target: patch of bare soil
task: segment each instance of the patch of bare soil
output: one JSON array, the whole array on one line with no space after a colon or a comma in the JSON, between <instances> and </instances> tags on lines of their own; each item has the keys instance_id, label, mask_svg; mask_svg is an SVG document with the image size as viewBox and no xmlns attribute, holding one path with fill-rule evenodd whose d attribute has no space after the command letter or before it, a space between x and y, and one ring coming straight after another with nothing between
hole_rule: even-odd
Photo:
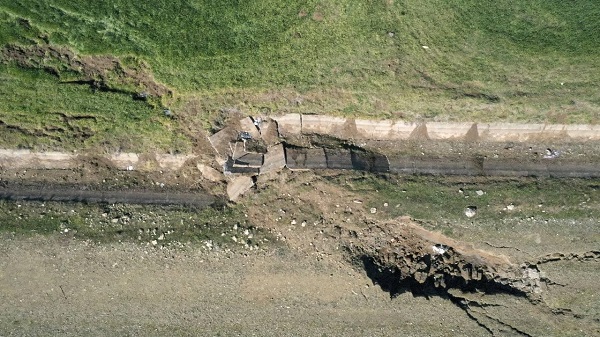
<instances>
[{"instance_id":1,"label":"patch of bare soil","mask_svg":"<svg viewBox=\"0 0 600 337\"><path fill-rule=\"evenodd\" d=\"M600 332L600 307L588 304L596 277L589 273L599 261L595 250L573 254L566 253L548 254L536 257L539 247L483 250L489 238L477 238L465 243L425 229L408 218L385 220L378 216L379 212L366 206L366 196L356 194L326 181L322 176L337 174L324 171L317 175L308 172L298 173L284 171L271 180L259 178L257 193L243 200L250 219L256 219L276 237L309 259L321 262L334 263L345 269L351 266L369 279L395 301L408 295L419 297L442 299L459 309L481 329L474 335L556 336L577 335L592 336ZM569 247L570 236L561 237L549 232L554 238L542 247L547 250L569 249L578 251L587 247ZM579 269L586 266L578 281L567 281L546 263L568 263L565 267L574 278ZM495 237L497 242L503 242L504 233L513 233L509 225L495 233L488 233L488 237ZM567 223L557 222L549 231L561 231L560 226L573 227ZM522 233L523 245L512 240L510 245L521 247L527 244L526 234ZM575 303L587 303L586 311L582 313ZM448 315L428 318L441 323ZM583 225L578 229L585 233L591 230ZM575 306L567 304L566 298L570 299ZM441 326L438 331L450 333ZM590 295L578 296L582 291ZM432 335L428 332L416 335Z\"/></svg>"},{"instance_id":2,"label":"patch of bare soil","mask_svg":"<svg viewBox=\"0 0 600 337\"><path fill-rule=\"evenodd\" d=\"M77 80L67 80L76 83L86 83L97 89L104 90L123 90L116 88L130 87L138 90L132 94L139 94L139 99L144 99L149 96L160 97L171 94L171 90L153 78L150 67L143 61L133 58L122 59L109 55L93 55L83 56L66 47L50 45L36 45L30 46L8 45L0 52L0 61L7 62L16 62L20 67L42 69L61 78L63 73L77 73Z\"/></svg>"}]
</instances>

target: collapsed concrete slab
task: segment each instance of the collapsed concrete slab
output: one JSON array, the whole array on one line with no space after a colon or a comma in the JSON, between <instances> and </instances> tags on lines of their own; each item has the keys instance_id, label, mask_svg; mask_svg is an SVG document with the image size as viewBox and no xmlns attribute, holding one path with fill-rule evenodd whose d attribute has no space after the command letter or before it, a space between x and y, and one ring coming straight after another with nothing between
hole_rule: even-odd
<instances>
[{"instance_id":1,"label":"collapsed concrete slab","mask_svg":"<svg viewBox=\"0 0 600 337\"><path fill-rule=\"evenodd\" d=\"M324 150L321 148L314 149L302 148L290 148L286 147L285 150L286 166L291 170L327 169L327 159Z\"/></svg>"},{"instance_id":2,"label":"collapsed concrete slab","mask_svg":"<svg viewBox=\"0 0 600 337\"><path fill-rule=\"evenodd\" d=\"M231 148L230 143L235 142L238 138L238 132L234 128L230 127L226 127L209 137L209 141L218 155L224 158L231 154Z\"/></svg>"},{"instance_id":3,"label":"collapsed concrete slab","mask_svg":"<svg viewBox=\"0 0 600 337\"><path fill-rule=\"evenodd\" d=\"M245 132L249 133L252 138L255 139L259 139L261 136L259 130L255 124L253 119L249 117L247 117L240 120L240 130L238 130L238 134L240 132Z\"/></svg>"},{"instance_id":4,"label":"collapsed concrete slab","mask_svg":"<svg viewBox=\"0 0 600 337\"><path fill-rule=\"evenodd\" d=\"M278 124L276 121L270 118L263 118L259 126L261 138L267 146L272 146L278 144L280 141L279 137Z\"/></svg>"},{"instance_id":5,"label":"collapsed concrete slab","mask_svg":"<svg viewBox=\"0 0 600 337\"><path fill-rule=\"evenodd\" d=\"M227 189L227 193L229 200L234 202L238 200L241 196L253 187L254 183L252 177L246 176L237 176L231 180L228 184Z\"/></svg>"},{"instance_id":6,"label":"collapsed concrete slab","mask_svg":"<svg viewBox=\"0 0 600 337\"><path fill-rule=\"evenodd\" d=\"M342 169L349 170L353 169L353 165L352 158L351 154L349 150L341 149L325 149L325 153L327 162L327 169Z\"/></svg>"},{"instance_id":7,"label":"collapsed concrete slab","mask_svg":"<svg viewBox=\"0 0 600 337\"><path fill-rule=\"evenodd\" d=\"M267 152L264 156L262 168L261 166L260 170L260 174L265 174L269 173L276 172L284 168L286 164L285 153L284 149L283 144L277 144L279 145L272 146L268 148Z\"/></svg>"},{"instance_id":8,"label":"collapsed concrete slab","mask_svg":"<svg viewBox=\"0 0 600 337\"><path fill-rule=\"evenodd\" d=\"M358 170L372 172L389 172L390 169L389 162L386 156L381 154L369 152L351 150L351 160L353 169Z\"/></svg>"},{"instance_id":9,"label":"collapsed concrete slab","mask_svg":"<svg viewBox=\"0 0 600 337\"><path fill-rule=\"evenodd\" d=\"M259 168L263 165L263 154L259 153L248 153L236 159L234 159L234 164L233 162L234 167L249 167L258 169Z\"/></svg>"}]
</instances>

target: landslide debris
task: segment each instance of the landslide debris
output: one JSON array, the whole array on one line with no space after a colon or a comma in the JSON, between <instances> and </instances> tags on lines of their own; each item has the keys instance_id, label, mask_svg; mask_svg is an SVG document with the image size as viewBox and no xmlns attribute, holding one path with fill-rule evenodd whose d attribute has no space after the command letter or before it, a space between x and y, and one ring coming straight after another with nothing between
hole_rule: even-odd
<instances>
[{"instance_id":1,"label":"landslide debris","mask_svg":"<svg viewBox=\"0 0 600 337\"><path fill-rule=\"evenodd\" d=\"M418 294L430 293L447 295L448 289L459 289L463 291L476 291L484 293L504 293L534 299L541 293L545 278L535 264L526 263L519 265L511 263L507 257L480 250L435 232L431 232L413 223L408 218L401 218L399 222L391 222L372 225L359 233L355 231L350 231L345 245L351 260L363 267L370 278L393 296L408 290Z\"/></svg>"},{"instance_id":2,"label":"landslide debris","mask_svg":"<svg viewBox=\"0 0 600 337\"><path fill-rule=\"evenodd\" d=\"M22 46L10 44L0 50L0 62L6 63L14 62L19 66L25 68L41 69L56 76L64 83L89 84L93 89L121 92L133 94L136 99L146 100L153 97L161 97L172 94L169 88L157 82L153 77L149 65L136 57L127 57L121 58L110 55L79 55L74 51L66 47L45 44L41 45Z\"/></svg>"}]
</instances>

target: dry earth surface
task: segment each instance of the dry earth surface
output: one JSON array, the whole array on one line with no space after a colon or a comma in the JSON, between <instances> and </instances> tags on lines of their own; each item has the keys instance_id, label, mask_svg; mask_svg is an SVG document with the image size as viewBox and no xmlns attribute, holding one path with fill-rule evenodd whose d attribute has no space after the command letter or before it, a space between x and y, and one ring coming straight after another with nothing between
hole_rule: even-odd
<instances>
[{"instance_id":1,"label":"dry earth surface","mask_svg":"<svg viewBox=\"0 0 600 337\"><path fill-rule=\"evenodd\" d=\"M48 206L78 217L99 234L118 226L116 239L103 240L101 235L90 238L69 230L68 221L57 230L42 235L12 231L2 231L0 254L0 335L189 335L324 336L333 335L480 336L595 336L600 334L600 305L597 282L600 271L600 232L597 219L591 217L561 218L524 216L504 217L502 221L487 221L466 217L454 221L422 222L399 216L392 210L402 205L381 204L376 192L363 193L350 187L362 179L397 179L393 174L373 177L366 173L343 171L292 172L286 169L277 173L257 176L254 189L245 194L234 207L244 220L239 224L222 222L216 215L204 225L217 229L216 237L193 241L181 236L165 237L176 224L183 229L199 209L184 209L179 219L167 218L161 207L121 209L119 205L98 206L36 202L2 201L3 216L16 217L24 222L48 216ZM83 156L73 168L65 170L35 170L3 168L0 173L3 188L26 185L42 189L60 186L106 191L191 192L225 196L225 179L206 176L216 164L188 162L176 171L122 171L100 158ZM448 153L449 148L481 153L481 144L424 142L411 142L398 152ZM532 145L504 146L500 144L486 152L514 153L515 160L544 148L540 142ZM483 177L458 179L484 186L492 186L495 178ZM206 148L195 154L207 159L213 150ZM428 201L423 207L448 207ZM598 207L598 200L589 200L586 207ZM487 205L502 212L507 205ZM134 232L133 237L119 236L122 232ZM574 152L588 153L584 147L575 148ZM250 243L250 234L261 239Z\"/></svg>"}]
</instances>

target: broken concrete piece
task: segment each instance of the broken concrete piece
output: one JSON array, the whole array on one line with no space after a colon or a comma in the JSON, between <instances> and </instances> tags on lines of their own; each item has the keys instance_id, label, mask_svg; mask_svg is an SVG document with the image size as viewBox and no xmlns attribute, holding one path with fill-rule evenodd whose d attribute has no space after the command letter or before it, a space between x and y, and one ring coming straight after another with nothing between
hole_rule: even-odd
<instances>
[{"instance_id":1,"label":"broken concrete piece","mask_svg":"<svg viewBox=\"0 0 600 337\"><path fill-rule=\"evenodd\" d=\"M238 200L241 195L242 195L250 189L251 189L254 184L252 177L244 176L238 176L233 179L227 186L227 192L229 199L234 202Z\"/></svg>"},{"instance_id":2,"label":"broken concrete piece","mask_svg":"<svg viewBox=\"0 0 600 337\"><path fill-rule=\"evenodd\" d=\"M285 148L286 156L286 163L287 167L291 170L325 169L327 168L327 158L325 154L324 149L320 148L314 149L301 148L297 149L293 148Z\"/></svg>"},{"instance_id":3,"label":"broken concrete piece","mask_svg":"<svg viewBox=\"0 0 600 337\"><path fill-rule=\"evenodd\" d=\"M231 156L234 160L239 158L249 153L245 150L245 146L244 142L239 141L237 142L230 143L231 149Z\"/></svg>"},{"instance_id":4,"label":"broken concrete piece","mask_svg":"<svg viewBox=\"0 0 600 337\"><path fill-rule=\"evenodd\" d=\"M240 120L240 130L237 131L240 132L245 132L249 133L252 138L256 139L260 138L260 134L258 129L254 123L254 122L251 117L247 117Z\"/></svg>"},{"instance_id":5,"label":"broken concrete piece","mask_svg":"<svg viewBox=\"0 0 600 337\"><path fill-rule=\"evenodd\" d=\"M278 125L276 121L270 118L264 118L260 124L259 128L262 140L266 143L267 146L272 146L277 144L280 142L279 138Z\"/></svg>"},{"instance_id":6,"label":"broken concrete piece","mask_svg":"<svg viewBox=\"0 0 600 337\"><path fill-rule=\"evenodd\" d=\"M248 167L259 168L262 166L263 162L263 154L259 153L248 153L234 160L233 166L236 167Z\"/></svg>"},{"instance_id":7,"label":"broken concrete piece","mask_svg":"<svg viewBox=\"0 0 600 337\"><path fill-rule=\"evenodd\" d=\"M285 158L285 153L284 149L283 144L273 146L269 147L267 152L264 156L263 166L260 169L260 174L266 174L272 172L276 172L280 170L285 167L286 163Z\"/></svg>"},{"instance_id":8,"label":"broken concrete piece","mask_svg":"<svg viewBox=\"0 0 600 337\"><path fill-rule=\"evenodd\" d=\"M202 164L197 164L197 169L201 172L202 176L208 180L215 182L225 181L225 178L223 174L217 170L209 166Z\"/></svg>"},{"instance_id":9,"label":"broken concrete piece","mask_svg":"<svg viewBox=\"0 0 600 337\"><path fill-rule=\"evenodd\" d=\"M236 141L238 137L238 133L234 128L230 127L226 127L209 137L209 141L217 153L222 157L226 157L231 154L230 143Z\"/></svg>"}]
</instances>

